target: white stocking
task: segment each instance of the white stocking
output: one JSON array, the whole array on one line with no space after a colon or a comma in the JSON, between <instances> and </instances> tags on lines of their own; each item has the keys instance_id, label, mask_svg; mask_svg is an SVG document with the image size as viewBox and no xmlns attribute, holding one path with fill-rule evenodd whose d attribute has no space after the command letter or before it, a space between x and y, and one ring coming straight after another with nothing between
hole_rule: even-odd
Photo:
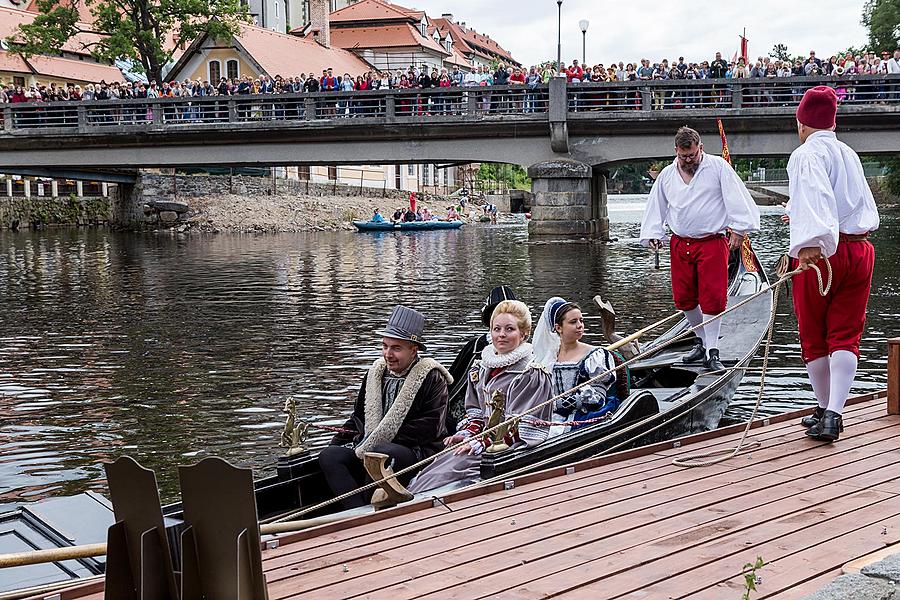
<instances>
[{"instance_id":1,"label":"white stocking","mask_svg":"<svg viewBox=\"0 0 900 600\"><path fill-rule=\"evenodd\" d=\"M841 415L856 373L858 361L857 357L854 353L844 350L834 351L830 357L830 388L828 404L828 409Z\"/></svg>"},{"instance_id":2,"label":"white stocking","mask_svg":"<svg viewBox=\"0 0 900 600\"><path fill-rule=\"evenodd\" d=\"M703 322L703 316L699 306L689 311L682 311L691 327L696 327ZM704 335L704 328L700 328L694 332L703 343L706 348L706 341Z\"/></svg>"},{"instance_id":3,"label":"white stocking","mask_svg":"<svg viewBox=\"0 0 900 600\"><path fill-rule=\"evenodd\" d=\"M722 321L721 317L707 324L704 328L705 332L704 333L705 345L707 349L718 349L718 340ZM716 315L712 315L702 314L703 321L707 321Z\"/></svg>"},{"instance_id":4,"label":"white stocking","mask_svg":"<svg viewBox=\"0 0 900 600\"><path fill-rule=\"evenodd\" d=\"M821 357L806 364L808 375L819 407L823 409L828 408L830 393L831 378L830 363L829 357Z\"/></svg>"}]
</instances>

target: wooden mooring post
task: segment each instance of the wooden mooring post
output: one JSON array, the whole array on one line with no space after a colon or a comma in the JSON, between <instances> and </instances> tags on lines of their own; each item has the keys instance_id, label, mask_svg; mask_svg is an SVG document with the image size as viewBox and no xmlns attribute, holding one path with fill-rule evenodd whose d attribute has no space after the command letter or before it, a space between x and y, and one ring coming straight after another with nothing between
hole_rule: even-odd
<instances>
[{"instance_id":1,"label":"wooden mooring post","mask_svg":"<svg viewBox=\"0 0 900 600\"><path fill-rule=\"evenodd\" d=\"M900 338L894 338L888 340L889 349L887 371L888 369L888 386L887 409L888 414L900 414Z\"/></svg>"}]
</instances>

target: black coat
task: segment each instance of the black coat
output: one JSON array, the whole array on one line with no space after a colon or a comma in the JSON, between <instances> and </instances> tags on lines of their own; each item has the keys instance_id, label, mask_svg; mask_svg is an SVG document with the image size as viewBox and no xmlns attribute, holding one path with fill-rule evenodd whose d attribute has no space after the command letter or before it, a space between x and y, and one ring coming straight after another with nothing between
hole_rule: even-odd
<instances>
[{"instance_id":1,"label":"black coat","mask_svg":"<svg viewBox=\"0 0 900 600\"><path fill-rule=\"evenodd\" d=\"M432 369L427 375L392 443L410 448L420 460L436 453L443 448L443 440L448 434L446 426L448 399L448 392L446 380L438 369ZM354 407L353 414L342 427L355 433L337 433L330 443L340 445L351 443L357 446L362 440L362 434L365 430L365 393L368 373L363 379Z\"/></svg>"}]
</instances>

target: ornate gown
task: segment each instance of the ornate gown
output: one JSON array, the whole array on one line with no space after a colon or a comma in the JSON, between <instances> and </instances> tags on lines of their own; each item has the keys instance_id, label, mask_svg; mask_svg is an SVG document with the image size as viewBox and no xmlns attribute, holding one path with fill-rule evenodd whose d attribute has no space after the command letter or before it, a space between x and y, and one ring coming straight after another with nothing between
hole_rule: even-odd
<instances>
[{"instance_id":1,"label":"ornate gown","mask_svg":"<svg viewBox=\"0 0 900 600\"><path fill-rule=\"evenodd\" d=\"M497 390L505 396L505 418L525 413L529 408L546 401L551 397L551 384L549 374L538 365L533 364L533 353L530 344L525 343L506 355L496 355L493 344L488 346L482 351L482 360L470 370L466 395L466 415L458 425L457 432L466 436L477 453L458 455L450 453L441 456L423 470L411 483L408 489L414 493L435 489L453 483L465 484L477 481L480 475L480 454L491 442L479 433L487 428L486 424L491 415L491 398ZM512 445L531 447L543 442L548 436L548 427L536 423L536 419L546 421L550 418L551 408L549 404L541 409L525 416L515 430L511 431L506 441Z\"/></svg>"},{"instance_id":2,"label":"ornate gown","mask_svg":"<svg viewBox=\"0 0 900 600\"><path fill-rule=\"evenodd\" d=\"M564 433L574 427L576 422L600 416L615 410L619 403L616 372L612 372L586 386L555 401L553 409L553 422L561 425L554 425L550 430L550 437ZM615 367L615 356L603 348L596 347L577 362L558 362L553 365L552 371L553 395L558 395Z\"/></svg>"}]
</instances>

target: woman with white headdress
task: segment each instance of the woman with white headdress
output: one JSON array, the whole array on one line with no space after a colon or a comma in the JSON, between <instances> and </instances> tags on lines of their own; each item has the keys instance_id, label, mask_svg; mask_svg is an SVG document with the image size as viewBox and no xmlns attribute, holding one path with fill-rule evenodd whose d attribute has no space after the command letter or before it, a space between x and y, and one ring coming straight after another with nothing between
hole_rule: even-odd
<instances>
[{"instance_id":1,"label":"woman with white headdress","mask_svg":"<svg viewBox=\"0 0 900 600\"><path fill-rule=\"evenodd\" d=\"M593 379L589 384L556 400L551 420L561 424L550 427L550 437L567 432L581 421L602 416L613 411L618 407L621 395L627 394L626 377L613 370L617 364L615 355L604 348L590 345L581 341L584 334L584 317L578 304L556 297L548 300L535 331L534 348L536 362L550 370L554 396L563 394L577 385Z\"/></svg>"}]
</instances>

